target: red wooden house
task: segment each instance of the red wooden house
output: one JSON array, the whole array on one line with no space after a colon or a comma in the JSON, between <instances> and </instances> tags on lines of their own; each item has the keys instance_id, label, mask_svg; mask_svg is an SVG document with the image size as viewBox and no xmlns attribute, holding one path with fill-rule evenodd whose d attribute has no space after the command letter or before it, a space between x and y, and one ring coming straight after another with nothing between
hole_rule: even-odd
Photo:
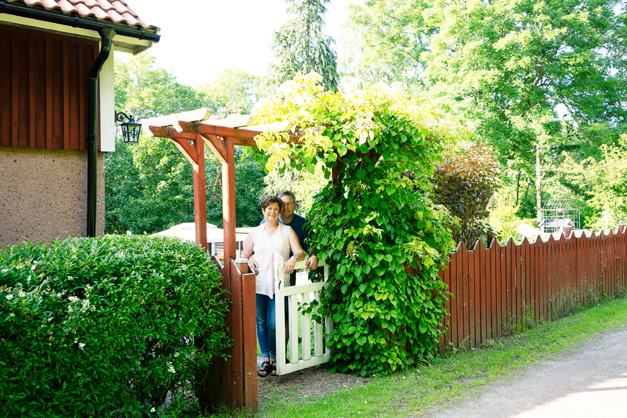
<instances>
[{"instance_id":1,"label":"red wooden house","mask_svg":"<svg viewBox=\"0 0 627 418\"><path fill-rule=\"evenodd\" d=\"M95 236L104 232L104 153L115 151L114 90L114 50L137 54L159 41L159 28L145 24L128 6L124 0L0 0L0 246L15 244L21 240L44 241L71 236Z\"/></svg>"}]
</instances>

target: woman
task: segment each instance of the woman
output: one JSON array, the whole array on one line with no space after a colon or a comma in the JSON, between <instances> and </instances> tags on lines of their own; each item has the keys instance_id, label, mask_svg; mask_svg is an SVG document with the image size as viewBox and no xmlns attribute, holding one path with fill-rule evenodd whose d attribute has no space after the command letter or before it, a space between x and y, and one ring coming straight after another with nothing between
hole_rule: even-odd
<instances>
[{"instance_id":1,"label":"woman","mask_svg":"<svg viewBox=\"0 0 627 418\"><path fill-rule=\"evenodd\" d=\"M261 207L265 222L251 231L246 240L242 256L248 259L254 252L259 268L256 279L257 329L258 339L263 361L257 375L263 377L276 374L276 322L275 315L274 280L273 259L276 251L285 261L289 256L290 250L294 255L285 262L284 272L287 276L293 272L296 262L305 258L305 254L299 242L298 237L291 227L278 223L283 203L277 196L266 196L261 201Z\"/></svg>"}]
</instances>

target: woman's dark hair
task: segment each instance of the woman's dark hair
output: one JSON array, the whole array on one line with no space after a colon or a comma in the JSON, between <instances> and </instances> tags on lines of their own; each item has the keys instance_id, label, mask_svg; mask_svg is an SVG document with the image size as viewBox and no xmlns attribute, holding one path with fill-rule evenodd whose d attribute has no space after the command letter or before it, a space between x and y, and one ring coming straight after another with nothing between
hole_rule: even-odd
<instances>
[{"instance_id":1,"label":"woman's dark hair","mask_svg":"<svg viewBox=\"0 0 627 418\"><path fill-rule=\"evenodd\" d=\"M261 199L260 203L262 210L265 210L269 205L273 203L277 203L279 207L279 210L282 210L283 204L282 200L278 197L275 195L268 195L270 196L266 196Z\"/></svg>"}]
</instances>

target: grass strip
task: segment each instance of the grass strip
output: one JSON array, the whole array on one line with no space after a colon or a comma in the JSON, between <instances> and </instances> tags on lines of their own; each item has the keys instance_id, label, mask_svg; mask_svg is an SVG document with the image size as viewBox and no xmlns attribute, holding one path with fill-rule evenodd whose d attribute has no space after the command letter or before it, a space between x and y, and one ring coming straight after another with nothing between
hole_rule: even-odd
<instances>
[{"instance_id":1,"label":"grass strip","mask_svg":"<svg viewBox=\"0 0 627 418\"><path fill-rule=\"evenodd\" d=\"M603 332L615 329L627 323L627 297L606 301L550 323L544 323L513 336L490 342L480 348L439 359L433 363L389 376L373 378L366 386L356 387L302 402L275 397L259 417L321 417L354 417L419 416L427 412L449 406L467 399L468 395L478 396L487 383L494 382L498 379L512 379L529 366L542 360L549 360L580 347L593 337L600 336Z\"/></svg>"}]
</instances>

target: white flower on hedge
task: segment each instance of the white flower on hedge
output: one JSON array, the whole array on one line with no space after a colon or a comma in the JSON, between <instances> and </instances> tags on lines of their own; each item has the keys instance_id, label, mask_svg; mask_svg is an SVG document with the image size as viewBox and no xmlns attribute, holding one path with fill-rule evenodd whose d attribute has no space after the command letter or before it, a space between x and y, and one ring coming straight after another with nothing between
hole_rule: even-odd
<instances>
[{"instance_id":1,"label":"white flower on hedge","mask_svg":"<svg viewBox=\"0 0 627 418\"><path fill-rule=\"evenodd\" d=\"M82 351L86 345L85 343L79 343L79 347Z\"/></svg>"},{"instance_id":2,"label":"white flower on hedge","mask_svg":"<svg viewBox=\"0 0 627 418\"><path fill-rule=\"evenodd\" d=\"M20 290L18 294L18 298L19 297L21 298L26 296L26 293L24 291Z\"/></svg>"},{"instance_id":3,"label":"white flower on hedge","mask_svg":"<svg viewBox=\"0 0 627 418\"><path fill-rule=\"evenodd\" d=\"M156 411L155 407L152 407L150 411L152 413L156 412Z\"/></svg>"},{"instance_id":4,"label":"white flower on hedge","mask_svg":"<svg viewBox=\"0 0 627 418\"><path fill-rule=\"evenodd\" d=\"M74 296L71 296L67 299L71 302L77 302L79 300L78 297Z\"/></svg>"},{"instance_id":5,"label":"white flower on hedge","mask_svg":"<svg viewBox=\"0 0 627 418\"><path fill-rule=\"evenodd\" d=\"M175 352L174 356L176 359L179 355L179 352Z\"/></svg>"},{"instance_id":6,"label":"white flower on hedge","mask_svg":"<svg viewBox=\"0 0 627 418\"><path fill-rule=\"evenodd\" d=\"M171 362L167 362L166 364L168 367L168 371L171 373L176 373L176 371Z\"/></svg>"},{"instance_id":7,"label":"white flower on hedge","mask_svg":"<svg viewBox=\"0 0 627 418\"><path fill-rule=\"evenodd\" d=\"M6 296L7 301L8 300L12 300L14 296L13 294L10 294Z\"/></svg>"},{"instance_id":8,"label":"white flower on hedge","mask_svg":"<svg viewBox=\"0 0 627 418\"><path fill-rule=\"evenodd\" d=\"M7 273L8 271L8 269L2 269L0 272L3 273Z\"/></svg>"}]
</instances>

